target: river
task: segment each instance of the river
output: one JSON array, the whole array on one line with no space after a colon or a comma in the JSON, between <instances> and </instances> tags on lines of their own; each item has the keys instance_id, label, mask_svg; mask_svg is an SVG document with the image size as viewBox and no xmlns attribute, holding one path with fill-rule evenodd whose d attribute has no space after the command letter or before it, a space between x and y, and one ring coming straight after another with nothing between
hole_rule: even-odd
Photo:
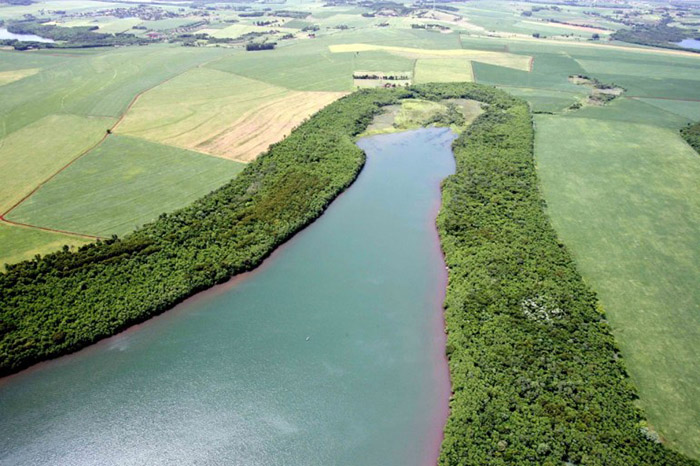
<instances>
[{"instance_id":1,"label":"river","mask_svg":"<svg viewBox=\"0 0 700 466\"><path fill-rule=\"evenodd\" d=\"M441 309L446 277L434 222L440 201L439 181L455 170L450 145L455 135L448 130L436 128L365 138L358 143L368 154L367 164L355 183L318 220L276 251L259 269L196 296L164 314L74 354L45 363L0 381L0 464L102 465L273 465L422 466L436 463L450 392Z\"/></svg>"},{"instance_id":2,"label":"river","mask_svg":"<svg viewBox=\"0 0 700 466\"><path fill-rule=\"evenodd\" d=\"M6 28L0 28L0 40L15 39L21 42L35 42L50 43L54 43L55 41L49 38L45 38L37 35L31 34L17 34L9 32Z\"/></svg>"}]
</instances>

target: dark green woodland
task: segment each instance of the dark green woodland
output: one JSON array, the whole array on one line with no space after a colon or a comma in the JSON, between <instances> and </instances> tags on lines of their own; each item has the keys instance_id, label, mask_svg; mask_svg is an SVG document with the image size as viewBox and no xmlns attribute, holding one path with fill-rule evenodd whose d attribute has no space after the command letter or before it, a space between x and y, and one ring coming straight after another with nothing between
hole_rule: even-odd
<instances>
[{"instance_id":1,"label":"dark green woodland","mask_svg":"<svg viewBox=\"0 0 700 466\"><path fill-rule=\"evenodd\" d=\"M331 201L354 181L366 159L353 140L385 106L404 98L443 99L452 98L475 99L485 103L485 111L453 144L458 171L443 183L443 206L437 222L450 275L446 299L447 346L453 391L440 461L441 465L589 465L622 466L698 464L660 445L635 406L636 395L594 293L584 284L571 257L551 228L539 190L533 156L533 129L528 104L492 87L459 83L359 91L326 107L241 172L235 179L186 208L169 214L125 237L88 245L75 252L67 250L11 266L0 277L0 373L9 374L36 362L74 351L166 310L189 296L255 267L278 246L322 214Z\"/></svg>"}]
</instances>

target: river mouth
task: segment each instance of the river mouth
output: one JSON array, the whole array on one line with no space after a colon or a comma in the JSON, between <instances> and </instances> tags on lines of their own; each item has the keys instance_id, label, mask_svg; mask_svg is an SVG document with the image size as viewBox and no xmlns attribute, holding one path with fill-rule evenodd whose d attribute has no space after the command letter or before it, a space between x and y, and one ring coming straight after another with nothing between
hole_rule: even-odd
<instances>
[{"instance_id":1,"label":"river mouth","mask_svg":"<svg viewBox=\"0 0 700 466\"><path fill-rule=\"evenodd\" d=\"M435 465L447 411L450 391L442 313L446 274L434 222L440 203L440 181L455 170L450 146L455 134L441 127L364 138L357 143L368 153L367 164L355 183L314 223L273 254L259 270L186 301L177 308L128 331L78 352L13 376L0 386L0 464L107 464L375 465Z\"/></svg>"},{"instance_id":2,"label":"river mouth","mask_svg":"<svg viewBox=\"0 0 700 466\"><path fill-rule=\"evenodd\" d=\"M0 28L0 40L17 40L21 42L30 42L51 43L55 43L54 39L46 38L32 34L17 34L10 32L5 28Z\"/></svg>"}]
</instances>

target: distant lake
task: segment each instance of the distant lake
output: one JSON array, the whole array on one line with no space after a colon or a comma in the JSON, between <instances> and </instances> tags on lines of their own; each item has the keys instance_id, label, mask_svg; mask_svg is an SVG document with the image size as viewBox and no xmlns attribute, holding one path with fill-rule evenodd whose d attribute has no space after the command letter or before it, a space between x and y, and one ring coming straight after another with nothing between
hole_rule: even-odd
<instances>
[{"instance_id":1,"label":"distant lake","mask_svg":"<svg viewBox=\"0 0 700 466\"><path fill-rule=\"evenodd\" d=\"M696 39L690 38L689 39L685 39L682 41L676 43L676 45L678 45L682 47L693 49L700 50L700 40Z\"/></svg>"},{"instance_id":2,"label":"distant lake","mask_svg":"<svg viewBox=\"0 0 700 466\"><path fill-rule=\"evenodd\" d=\"M56 41L48 38L44 38L36 35L30 34L17 34L9 32L6 28L0 28L0 40L15 39L19 41L31 42L35 42L52 43Z\"/></svg>"}]
</instances>

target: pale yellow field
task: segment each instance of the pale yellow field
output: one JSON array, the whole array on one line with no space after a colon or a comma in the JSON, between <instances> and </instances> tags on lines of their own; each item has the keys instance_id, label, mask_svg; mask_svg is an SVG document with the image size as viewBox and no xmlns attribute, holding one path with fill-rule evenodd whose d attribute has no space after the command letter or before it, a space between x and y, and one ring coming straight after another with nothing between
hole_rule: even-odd
<instances>
[{"instance_id":1,"label":"pale yellow field","mask_svg":"<svg viewBox=\"0 0 700 466\"><path fill-rule=\"evenodd\" d=\"M340 53L374 51L384 51L401 56L414 59L437 58L458 58L522 70L529 71L530 56L499 52L462 49L421 49L405 47L387 46L372 44L364 44L356 43L354 44L346 44L330 45L329 48L332 53Z\"/></svg>"},{"instance_id":2,"label":"pale yellow field","mask_svg":"<svg viewBox=\"0 0 700 466\"><path fill-rule=\"evenodd\" d=\"M63 114L61 115L49 115L11 134L0 140L0 212L4 212L14 204L28 194L42 182L62 168L66 164L99 142L107 131L115 122L114 118L94 117L85 117Z\"/></svg>"},{"instance_id":3,"label":"pale yellow field","mask_svg":"<svg viewBox=\"0 0 700 466\"><path fill-rule=\"evenodd\" d=\"M0 72L0 86L19 80L32 75L36 74L41 69L35 68L25 69L15 70Z\"/></svg>"},{"instance_id":4,"label":"pale yellow field","mask_svg":"<svg viewBox=\"0 0 700 466\"><path fill-rule=\"evenodd\" d=\"M139 137L153 141L243 161L252 160L270 144L276 142L307 117L324 106L343 95L343 93L294 91L230 73L206 68L195 68L141 95L114 132Z\"/></svg>"},{"instance_id":5,"label":"pale yellow field","mask_svg":"<svg viewBox=\"0 0 700 466\"><path fill-rule=\"evenodd\" d=\"M295 127L318 110L344 95L338 92L308 92L294 91L278 99L273 100L243 115L227 129L204 143L197 145L194 149L207 153L231 159L247 162L254 159L272 144L281 140Z\"/></svg>"},{"instance_id":6,"label":"pale yellow field","mask_svg":"<svg viewBox=\"0 0 700 466\"><path fill-rule=\"evenodd\" d=\"M418 59L415 66L414 83L440 82L473 82L473 78L472 67L470 61L460 58L442 58L438 59Z\"/></svg>"}]
</instances>

